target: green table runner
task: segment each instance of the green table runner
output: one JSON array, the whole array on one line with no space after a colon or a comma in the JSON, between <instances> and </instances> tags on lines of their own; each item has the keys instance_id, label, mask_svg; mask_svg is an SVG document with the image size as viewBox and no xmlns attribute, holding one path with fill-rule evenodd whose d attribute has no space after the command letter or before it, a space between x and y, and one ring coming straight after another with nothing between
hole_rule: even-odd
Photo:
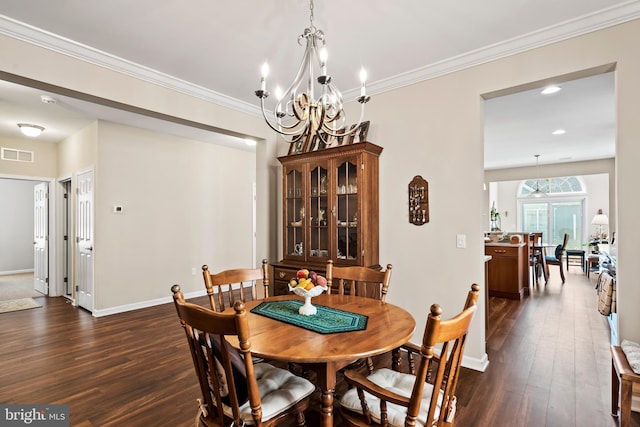
<instances>
[{"instance_id":1,"label":"green table runner","mask_svg":"<svg viewBox=\"0 0 640 427\"><path fill-rule=\"evenodd\" d=\"M317 314L309 316L299 314L298 310L304 303L299 300L283 300L279 301L264 301L250 311L251 312L284 322L322 334L327 334L343 332L357 331L366 329L368 317L364 315L348 312L320 305L313 304L317 309Z\"/></svg>"}]
</instances>

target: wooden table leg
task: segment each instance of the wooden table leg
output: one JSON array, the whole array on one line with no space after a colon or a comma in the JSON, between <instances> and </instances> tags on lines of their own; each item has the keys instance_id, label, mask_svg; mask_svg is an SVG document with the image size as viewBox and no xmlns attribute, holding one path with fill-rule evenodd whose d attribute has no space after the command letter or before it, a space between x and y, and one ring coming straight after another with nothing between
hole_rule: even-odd
<instances>
[{"instance_id":1,"label":"wooden table leg","mask_svg":"<svg viewBox=\"0 0 640 427\"><path fill-rule=\"evenodd\" d=\"M308 364L304 365L315 371L317 376L317 384L321 390L321 427L333 427L333 405L337 374L338 370L341 366L339 366L334 362L326 362L328 363Z\"/></svg>"},{"instance_id":2,"label":"wooden table leg","mask_svg":"<svg viewBox=\"0 0 640 427\"><path fill-rule=\"evenodd\" d=\"M615 364L612 359L612 365L611 374L612 372L611 381L612 384L611 389L611 415L615 417L619 416L618 415L619 401L619 389L620 385L617 370Z\"/></svg>"},{"instance_id":3,"label":"wooden table leg","mask_svg":"<svg viewBox=\"0 0 640 427\"><path fill-rule=\"evenodd\" d=\"M632 389L632 385L631 381L621 381L621 397L620 414L619 425L622 427L626 427L631 425L631 409Z\"/></svg>"}]
</instances>

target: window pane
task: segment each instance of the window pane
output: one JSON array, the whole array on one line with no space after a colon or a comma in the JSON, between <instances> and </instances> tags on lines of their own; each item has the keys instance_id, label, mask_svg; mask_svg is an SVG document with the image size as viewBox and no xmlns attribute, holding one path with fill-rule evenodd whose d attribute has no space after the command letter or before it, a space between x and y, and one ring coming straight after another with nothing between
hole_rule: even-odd
<instances>
[{"instance_id":1,"label":"window pane","mask_svg":"<svg viewBox=\"0 0 640 427\"><path fill-rule=\"evenodd\" d=\"M522 203L522 228L524 232L543 232L543 242L555 245L561 244L565 233L569 233L568 249L581 249L583 230L582 205L582 201L564 202L525 202Z\"/></svg>"},{"instance_id":2,"label":"window pane","mask_svg":"<svg viewBox=\"0 0 640 427\"><path fill-rule=\"evenodd\" d=\"M567 245L567 249L578 249L581 247L582 225L582 204L579 202L566 202L562 203L552 203L552 211L553 215L552 224L552 244L561 244L565 233L569 233L569 241Z\"/></svg>"},{"instance_id":3,"label":"window pane","mask_svg":"<svg viewBox=\"0 0 640 427\"><path fill-rule=\"evenodd\" d=\"M539 232L548 233L548 203L524 203L522 206L523 221L522 222L524 232ZM543 233L543 240L546 241L548 240Z\"/></svg>"}]
</instances>

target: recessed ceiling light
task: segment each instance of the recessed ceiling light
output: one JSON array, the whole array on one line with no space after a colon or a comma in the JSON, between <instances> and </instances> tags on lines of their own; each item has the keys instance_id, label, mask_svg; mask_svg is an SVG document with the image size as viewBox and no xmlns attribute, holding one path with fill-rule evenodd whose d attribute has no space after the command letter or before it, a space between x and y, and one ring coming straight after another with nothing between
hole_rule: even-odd
<instances>
[{"instance_id":1,"label":"recessed ceiling light","mask_svg":"<svg viewBox=\"0 0 640 427\"><path fill-rule=\"evenodd\" d=\"M544 88L540 93L546 95L555 93L561 90L562 90L562 88L556 85L552 85Z\"/></svg>"},{"instance_id":2,"label":"recessed ceiling light","mask_svg":"<svg viewBox=\"0 0 640 427\"><path fill-rule=\"evenodd\" d=\"M17 124L17 125L25 136L32 137L36 137L40 135L44 130L45 128L41 126L31 124L23 123L22 123Z\"/></svg>"},{"instance_id":3,"label":"recessed ceiling light","mask_svg":"<svg viewBox=\"0 0 640 427\"><path fill-rule=\"evenodd\" d=\"M558 129L554 131L551 133L554 135L561 135L566 133L567 132L563 129Z\"/></svg>"}]
</instances>

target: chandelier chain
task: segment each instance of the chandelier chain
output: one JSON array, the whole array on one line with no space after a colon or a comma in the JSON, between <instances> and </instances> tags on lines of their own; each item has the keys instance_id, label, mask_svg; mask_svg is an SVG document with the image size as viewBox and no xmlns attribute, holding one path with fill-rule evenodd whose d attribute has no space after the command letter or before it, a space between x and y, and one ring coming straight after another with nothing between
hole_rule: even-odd
<instances>
[{"instance_id":1,"label":"chandelier chain","mask_svg":"<svg viewBox=\"0 0 640 427\"><path fill-rule=\"evenodd\" d=\"M313 23L314 15L314 5L313 0L310 0L310 27L314 27Z\"/></svg>"}]
</instances>

